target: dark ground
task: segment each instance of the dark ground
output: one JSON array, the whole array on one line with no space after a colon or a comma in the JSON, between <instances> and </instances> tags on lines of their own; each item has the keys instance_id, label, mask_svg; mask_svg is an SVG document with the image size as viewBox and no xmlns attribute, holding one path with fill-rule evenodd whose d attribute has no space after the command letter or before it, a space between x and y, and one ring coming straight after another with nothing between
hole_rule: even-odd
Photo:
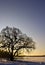
<instances>
[{"instance_id":1,"label":"dark ground","mask_svg":"<svg viewBox=\"0 0 45 65\"><path fill-rule=\"evenodd\" d=\"M45 62L34 62L22 61L14 61L16 62L11 62L3 63L5 62L0 63L0 65L45 65Z\"/></svg>"}]
</instances>

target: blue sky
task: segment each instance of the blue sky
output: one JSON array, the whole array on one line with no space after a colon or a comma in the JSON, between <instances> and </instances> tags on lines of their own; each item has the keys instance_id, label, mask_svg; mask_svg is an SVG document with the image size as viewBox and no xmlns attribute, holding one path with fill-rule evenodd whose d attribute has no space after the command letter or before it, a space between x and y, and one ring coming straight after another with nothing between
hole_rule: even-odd
<instances>
[{"instance_id":1,"label":"blue sky","mask_svg":"<svg viewBox=\"0 0 45 65\"><path fill-rule=\"evenodd\" d=\"M36 40L36 50L31 53L36 54L45 54L45 49L44 51L45 47L45 0L0 0L0 32L2 29L3 28L7 26L14 27L12 26L19 28L22 32L27 34L27 35L32 37L35 42Z\"/></svg>"}]
</instances>

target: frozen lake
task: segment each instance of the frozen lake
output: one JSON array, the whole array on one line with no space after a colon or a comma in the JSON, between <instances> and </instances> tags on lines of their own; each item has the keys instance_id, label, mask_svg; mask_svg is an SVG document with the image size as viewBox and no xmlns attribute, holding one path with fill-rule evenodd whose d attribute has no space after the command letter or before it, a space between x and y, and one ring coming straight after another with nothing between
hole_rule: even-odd
<instances>
[{"instance_id":1,"label":"frozen lake","mask_svg":"<svg viewBox=\"0 0 45 65\"><path fill-rule=\"evenodd\" d=\"M17 60L19 61L15 61L11 62L10 61L5 63L6 62L0 63L0 65L45 65L45 57L25 57L21 58L21 57Z\"/></svg>"},{"instance_id":2,"label":"frozen lake","mask_svg":"<svg viewBox=\"0 0 45 65\"><path fill-rule=\"evenodd\" d=\"M20 60L26 61L37 62L45 62L45 57L19 57Z\"/></svg>"}]
</instances>

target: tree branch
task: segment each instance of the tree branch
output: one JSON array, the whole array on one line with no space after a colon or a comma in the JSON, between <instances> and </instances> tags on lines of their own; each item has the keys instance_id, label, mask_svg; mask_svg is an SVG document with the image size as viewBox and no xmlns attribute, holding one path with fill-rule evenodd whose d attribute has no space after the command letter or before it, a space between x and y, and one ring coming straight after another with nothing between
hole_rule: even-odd
<instances>
[{"instance_id":1,"label":"tree branch","mask_svg":"<svg viewBox=\"0 0 45 65\"><path fill-rule=\"evenodd\" d=\"M34 48L31 46L19 46L19 48L17 48L14 54L14 57L15 55L20 49L25 48Z\"/></svg>"},{"instance_id":2,"label":"tree branch","mask_svg":"<svg viewBox=\"0 0 45 65\"><path fill-rule=\"evenodd\" d=\"M5 37L11 40L12 43L14 41L9 37L5 35Z\"/></svg>"}]
</instances>

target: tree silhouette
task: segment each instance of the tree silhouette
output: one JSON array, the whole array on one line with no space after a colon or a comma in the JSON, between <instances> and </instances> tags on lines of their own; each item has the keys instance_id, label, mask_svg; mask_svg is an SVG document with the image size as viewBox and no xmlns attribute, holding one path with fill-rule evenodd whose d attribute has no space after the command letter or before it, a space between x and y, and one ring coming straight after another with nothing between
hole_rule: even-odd
<instances>
[{"instance_id":1,"label":"tree silhouette","mask_svg":"<svg viewBox=\"0 0 45 65\"><path fill-rule=\"evenodd\" d=\"M10 60L13 61L14 57L14 56L18 55L18 51L23 48L25 48L29 53L29 48L30 50L35 49L35 43L32 39L32 38L27 36L27 35L22 33L19 29L14 27L12 28L7 26L6 28L2 29L1 34L0 32L1 42L0 40L1 43L0 48L4 48L9 50L8 51L10 55Z\"/></svg>"}]
</instances>

